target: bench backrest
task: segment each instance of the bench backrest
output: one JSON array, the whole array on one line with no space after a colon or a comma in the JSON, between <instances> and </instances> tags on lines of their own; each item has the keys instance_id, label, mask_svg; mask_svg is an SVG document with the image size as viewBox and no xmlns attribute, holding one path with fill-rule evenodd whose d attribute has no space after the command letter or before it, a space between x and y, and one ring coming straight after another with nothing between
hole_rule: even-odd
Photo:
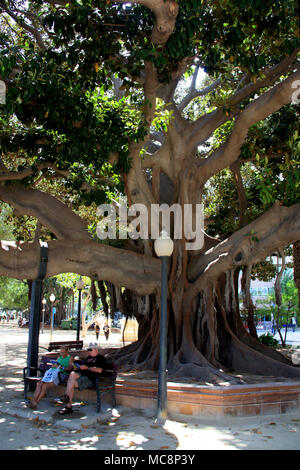
<instances>
[{"instance_id":1,"label":"bench backrest","mask_svg":"<svg viewBox=\"0 0 300 470\"><path fill-rule=\"evenodd\" d=\"M115 380L117 376L118 368L117 364L114 362L106 362L106 366L104 372L103 371L103 376L107 376L112 378Z\"/></svg>"},{"instance_id":2,"label":"bench backrest","mask_svg":"<svg viewBox=\"0 0 300 470\"><path fill-rule=\"evenodd\" d=\"M41 372L45 372L52 367L52 365L50 361L54 359L54 358L49 357L45 356L42 356L40 361L39 368L39 369Z\"/></svg>"},{"instance_id":3,"label":"bench backrest","mask_svg":"<svg viewBox=\"0 0 300 470\"><path fill-rule=\"evenodd\" d=\"M54 342L50 342L48 347L48 351L57 350L61 348L62 346L66 346L70 349L82 349L83 347L83 340L78 340L80 341L68 341Z\"/></svg>"}]
</instances>

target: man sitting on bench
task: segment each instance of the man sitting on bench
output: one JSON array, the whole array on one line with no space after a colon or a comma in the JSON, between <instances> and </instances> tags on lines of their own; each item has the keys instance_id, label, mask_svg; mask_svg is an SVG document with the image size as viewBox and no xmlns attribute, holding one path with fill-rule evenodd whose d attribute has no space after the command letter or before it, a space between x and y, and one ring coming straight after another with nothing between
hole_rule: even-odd
<instances>
[{"instance_id":1,"label":"man sitting on bench","mask_svg":"<svg viewBox=\"0 0 300 470\"><path fill-rule=\"evenodd\" d=\"M59 414L63 415L72 413L72 402L75 388L81 390L94 387L97 374L101 374L105 368L106 364L106 359L103 355L99 354L99 348L97 343L90 343L88 349L89 355L84 361L80 361L80 364L75 361L73 366L77 369L71 372L67 384L66 393L64 396L66 405L63 409L59 411Z\"/></svg>"}]
</instances>

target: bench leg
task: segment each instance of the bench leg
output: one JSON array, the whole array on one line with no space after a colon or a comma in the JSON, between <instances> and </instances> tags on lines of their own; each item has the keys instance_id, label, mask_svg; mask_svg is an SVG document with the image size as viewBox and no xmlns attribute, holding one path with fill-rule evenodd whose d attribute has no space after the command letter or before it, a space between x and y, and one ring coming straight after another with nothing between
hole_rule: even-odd
<instances>
[{"instance_id":1,"label":"bench leg","mask_svg":"<svg viewBox=\"0 0 300 470\"><path fill-rule=\"evenodd\" d=\"M114 409L116 406L116 400L115 393L115 389L113 386L111 394L112 398L112 403Z\"/></svg>"},{"instance_id":2,"label":"bench leg","mask_svg":"<svg viewBox=\"0 0 300 470\"><path fill-rule=\"evenodd\" d=\"M28 383L25 379L24 381L24 399L27 400L27 391Z\"/></svg>"},{"instance_id":3,"label":"bench leg","mask_svg":"<svg viewBox=\"0 0 300 470\"><path fill-rule=\"evenodd\" d=\"M100 413L101 411L101 393L98 386L96 386L97 403L97 413Z\"/></svg>"},{"instance_id":4,"label":"bench leg","mask_svg":"<svg viewBox=\"0 0 300 470\"><path fill-rule=\"evenodd\" d=\"M28 396L28 391L34 392L36 388L36 383L29 380L24 380L24 399L27 400Z\"/></svg>"}]
</instances>

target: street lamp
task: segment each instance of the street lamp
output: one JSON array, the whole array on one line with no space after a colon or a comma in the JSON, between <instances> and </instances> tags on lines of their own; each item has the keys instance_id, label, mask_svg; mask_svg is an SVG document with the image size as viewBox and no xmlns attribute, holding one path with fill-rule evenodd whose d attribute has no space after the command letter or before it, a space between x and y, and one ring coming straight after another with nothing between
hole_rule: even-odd
<instances>
[{"instance_id":1,"label":"street lamp","mask_svg":"<svg viewBox=\"0 0 300 470\"><path fill-rule=\"evenodd\" d=\"M159 238L155 240L154 246L157 256L161 258L162 262L161 275L161 301L160 324L160 352L158 378L158 394L157 413L157 417L159 420L167 418L167 373L166 369L167 365L167 259L172 255L174 244L165 230L164 229L161 233Z\"/></svg>"},{"instance_id":2,"label":"street lamp","mask_svg":"<svg viewBox=\"0 0 300 470\"><path fill-rule=\"evenodd\" d=\"M47 299L43 298L42 303L43 306L42 311L42 333L44 333L44 318L45 310L46 300Z\"/></svg>"},{"instance_id":3,"label":"street lamp","mask_svg":"<svg viewBox=\"0 0 300 470\"><path fill-rule=\"evenodd\" d=\"M55 300L55 296L53 293L50 296L51 308L51 326L50 337L50 341L52 341L53 333L54 314L53 311L53 304Z\"/></svg>"},{"instance_id":4,"label":"street lamp","mask_svg":"<svg viewBox=\"0 0 300 470\"><path fill-rule=\"evenodd\" d=\"M85 286L83 281L81 277L76 283L76 288L77 288L79 293L78 304L77 326L77 331L76 340L79 341L80 337L80 332L81 314L81 294L82 288L83 290Z\"/></svg>"}]
</instances>

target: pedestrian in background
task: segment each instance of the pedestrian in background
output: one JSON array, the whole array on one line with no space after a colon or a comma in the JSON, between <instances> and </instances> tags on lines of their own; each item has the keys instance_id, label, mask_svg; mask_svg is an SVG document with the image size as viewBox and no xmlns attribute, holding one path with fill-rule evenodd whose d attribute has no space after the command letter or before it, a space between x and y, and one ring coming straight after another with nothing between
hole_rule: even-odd
<instances>
[{"instance_id":1,"label":"pedestrian in background","mask_svg":"<svg viewBox=\"0 0 300 470\"><path fill-rule=\"evenodd\" d=\"M96 323L95 326L95 331L97 342L98 340L100 331L100 327L98 323Z\"/></svg>"},{"instance_id":2,"label":"pedestrian in background","mask_svg":"<svg viewBox=\"0 0 300 470\"><path fill-rule=\"evenodd\" d=\"M109 327L107 323L106 325L104 325L103 329L106 340L107 341L109 337Z\"/></svg>"}]
</instances>

